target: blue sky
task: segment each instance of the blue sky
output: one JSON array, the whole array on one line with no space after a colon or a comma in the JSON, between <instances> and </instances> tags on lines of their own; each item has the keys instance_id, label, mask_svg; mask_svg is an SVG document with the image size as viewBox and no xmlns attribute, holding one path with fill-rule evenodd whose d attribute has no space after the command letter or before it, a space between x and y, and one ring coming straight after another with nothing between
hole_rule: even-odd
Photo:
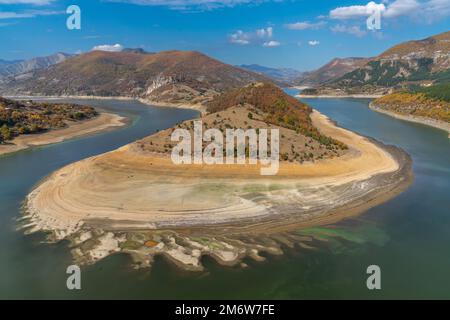
<instances>
[{"instance_id":1,"label":"blue sky","mask_svg":"<svg viewBox=\"0 0 450 320\"><path fill-rule=\"evenodd\" d=\"M0 59L23 59L51 54L59 51L72 53L89 51L98 46L108 50L115 44L125 47L141 47L148 51L178 50L197 50L230 64L246 64L255 63L272 67L290 67L302 70L310 70L318 67L335 57L362 56L374 56L393 45L403 41L420 38L450 30L450 0L380 0L368 5L369 1L349 0L334 1L324 0L166 0L0 0ZM67 30L66 25L66 8L74 3L81 8L81 30ZM368 30L366 25L367 9L375 4L381 14L381 30L375 31Z\"/></svg>"}]
</instances>

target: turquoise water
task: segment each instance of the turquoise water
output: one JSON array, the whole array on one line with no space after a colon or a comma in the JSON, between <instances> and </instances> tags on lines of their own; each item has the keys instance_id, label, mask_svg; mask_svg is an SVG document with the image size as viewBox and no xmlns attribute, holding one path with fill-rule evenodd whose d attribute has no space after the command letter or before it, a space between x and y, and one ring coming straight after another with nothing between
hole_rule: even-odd
<instances>
[{"instance_id":1,"label":"turquoise water","mask_svg":"<svg viewBox=\"0 0 450 320\"><path fill-rule=\"evenodd\" d=\"M131 101L91 101L95 105L132 117L132 123L126 128L55 145L29 150L0 158L0 298L189 298L237 298L269 299L276 298L297 299L318 298L450 298L450 165L450 140L444 132L421 125L405 122L374 112L367 108L368 100L311 99L307 102L336 121L342 126L404 149L413 157L415 181L410 189L398 197L371 210L360 216L327 228L315 228L303 231L326 241L317 241L314 245L317 249L312 251L301 249L286 250L286 256L271 258L262 263L247 261L249 268L241 269L220 267L207 257L204 262L209 272L198 274L181 271L160 258L151 270L135 270L131 268L129 257L125 255L111 256L99 263L82 269L82 291L71 292L66 289L66 267L72 263L67 243L51 244L42 243L43 235L26 236L15 230L15 219L19 216L21 201L37 182L51 172L67 164L92 155L105 152L196 115L194 111L147 107ZM366 267L373 264L380 265L382 273L382 290L375 292L366 289Z\"/></svg>"}]
</instances>

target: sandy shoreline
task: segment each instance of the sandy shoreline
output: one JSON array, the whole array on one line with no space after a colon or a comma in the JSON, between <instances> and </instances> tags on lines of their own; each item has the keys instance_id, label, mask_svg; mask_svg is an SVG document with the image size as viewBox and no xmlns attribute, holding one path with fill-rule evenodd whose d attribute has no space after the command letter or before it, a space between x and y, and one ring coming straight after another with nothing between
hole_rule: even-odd
<instances>
[{"instance_id":1,"label":"sandy shoreline","mask_svg":"<svg viewBox=\"0 0 450 320\"><path fill-rule=\"evenodd\" d=\"M259 166L202 166L174 166L168 156L139 152L135 142L111 152L71 164L55 172L39 183L26 198L21 226L29 233L43 231L50 232L52 240L68 239L71 243L73 257L78 264L91 264L117 252L129 253L136 267L150 267L156 256L161 255L181 268L192 271L203 271L202 257L208 255L220 264L226 266L247 265L242 261L246 256L258 262L264 260L261 252L273 255L283 254L282 245L310 248L310 239L295 233L305 227L329 224L359 214L372 207L388 200L405 190L412 182L411 160L407 154L395 147L386 146L337 126L324 115L315 110L311 117L315 126L324 134L331 135L348 145L351 150L342 157L301 164L282 163L278 176L268 178L260 175Z\"/></svg>"},{"instance_id":2,"label":"sandy shoreline","mask_svg":"<svg viewBox=\"0 0 450 320\"><path fill-rule=\"evenodd\" d=\"M145 104L152 106L169 107L174 108L187 109L199 111L202 115L206 115L206 107L202 105L198 104L176 103L171 103L161 102L145 99L140 98L137 100Z\"/></svg>"},{"instance_id":3,"label":"sandy shoreline","mask_svg":"<svg viewBox=\"0 0 450 320\"><path fill-rule=\"evenodd\" d=\"M310 213L328 203L330 211L372 191L367 181L377 176L398 171L402 165L386 150L353 132L337 127L325 116L315 111L312 118L315 125L327 135L332 135L350 146L354 151L339 158L320 161L316 163L300 164L282 163L278 175L270 178L259 176L259 166L203 166L173 165L169 157L144 154L135 151L132 144L106 154L83 160L65 167L54 173L39 185L27 198L27 210L37 229L46 230L57 230L61 235L77 231L82 225L97 225L118 230L141 228L146 229L200 227L208 225L237 224L250 220L259 221L276 219L294 210L304 212L297 216L302 222L318 217ZM258 193L259 199L255 200L253 193Z\"/></svg>"},{"instance_id":4,"label":"sandy shoreline","mask_svg":"<svg viewBox=\"0 0 450 320\"><path fill-rule=\"evenodd\" d=\"M15 138L7 144L0 145L0 156L36 146L41 146L61 142L78 137L95 133L126 125L126 118L120 116L115 114L107 113L100 113L100 115L92 119L72 123L66 128L54 130L39 134L27 135L22 135Z\"/></svg>"},{"instance_id":5,"label":"sandy shoreline","mask_svg":"<svg viewBox=\"0 0 450 320\"><path fill-rule=\"evenodd\" d=\"M142 98L136 97L112 96L111 97L105 96L78 96L74 95L60 96L29 96L25 95L9 96L5 95L4 98L17 99L42 99L49 100L53 99L57 100L64 99L69 99L92 100L111 100L134 101L138 101L146 105L158 107L168 107L184 109L196 110L202 113L202 114L206 113L206 108L202 105L197 104L181 103L172 103L160 102Z\"/></svg>"},{"instance_id":6,"label":"sandy shoreline","mask_svg":"<svg viewBox=\"0 0 450 320\"><path fill-rule=\"evenodd\" d=\"M325 98L329 99L336 98L346 98L365 99L374 99L382 97L384 95L366 95L362 94L348 95L307 95L299 94L295 96L298 98L309 98L307 99L316 98Z\"/></svg>"},{"instance_id":7,"label":"sandy shoreline","mask_svg":"<svg viewBox=\"0 0 450 320\"><path fill-rule=\"evenodd\" d=\"M380 113L382 113L398 119L410 122L418 123L429 126L446 131L449 135L449 139L450 137L450 123L448 123L441 121L433 119L408 115L404 115L389 111L388 111L376 106L372 101L369 105L370 109Z\"/></svg>"}]
</instances>

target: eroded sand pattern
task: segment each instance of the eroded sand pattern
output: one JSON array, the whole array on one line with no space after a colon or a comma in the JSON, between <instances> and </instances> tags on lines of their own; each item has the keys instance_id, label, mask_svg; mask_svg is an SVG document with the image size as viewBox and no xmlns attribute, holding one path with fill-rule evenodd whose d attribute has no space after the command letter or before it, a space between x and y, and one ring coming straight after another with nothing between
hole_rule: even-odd
<instances>
[{"instance_id":1,"label":"eroded sand pattern","mask_svg":"<svg viewBox=\"0 0 450 320\"><path fill-rule=\"evenodd\" d=\"M169 156L142 154L134 143L114 151L69 165L54 173L33 190L27 198L26 209L29 231L51 231L56 239L70 238L74 246L73 252L79 261L88 263L96 261L112 253L122 251L130 253L142 265L150 265L154 255L162 254L179 265L192 270L201 270L201 257L208 254L224 265L235 265L246 255L260 260L259 252L264 251L274 254L282 254L279 244L299 240L288 233L302 227L333 222L362 211L394 196L404 189L411 181L410 160L405 153L393 147L384 147L352 132L335 126L330 120L316 111L311 117L315 126L323 133L335 138L349 146L349 151L341 157L300 164L282 162L277 176L269 177L260 176L259 166L221 165L211 166L173 165Z\"/></svg>"}]
</instances>

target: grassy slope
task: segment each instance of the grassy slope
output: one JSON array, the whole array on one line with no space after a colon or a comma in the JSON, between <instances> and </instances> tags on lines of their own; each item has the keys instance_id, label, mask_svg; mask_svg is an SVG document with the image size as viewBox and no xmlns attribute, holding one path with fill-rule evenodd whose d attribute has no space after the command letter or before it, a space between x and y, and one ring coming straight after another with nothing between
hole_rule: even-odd
<instances>
[{"instance_id":1,"label":"grassy slope","mask_svg":"<svg viewBox=\"0 0 450 320\"><path fill-rule=\"evenodd\" d=\"M264 116L264 122L276 125L293 130L306 136L310 137L324 145L335 145L345 149L345 145L333 138L322 135L312 124L310 117L312 108L289 95L276 86L266 83L256 83L238 89L232 90L222 95L217 97L207 105L208 112L212 113L220 111L236 106L250 105L257 114L262 113Z\"/></svg>"}]
</instances>

